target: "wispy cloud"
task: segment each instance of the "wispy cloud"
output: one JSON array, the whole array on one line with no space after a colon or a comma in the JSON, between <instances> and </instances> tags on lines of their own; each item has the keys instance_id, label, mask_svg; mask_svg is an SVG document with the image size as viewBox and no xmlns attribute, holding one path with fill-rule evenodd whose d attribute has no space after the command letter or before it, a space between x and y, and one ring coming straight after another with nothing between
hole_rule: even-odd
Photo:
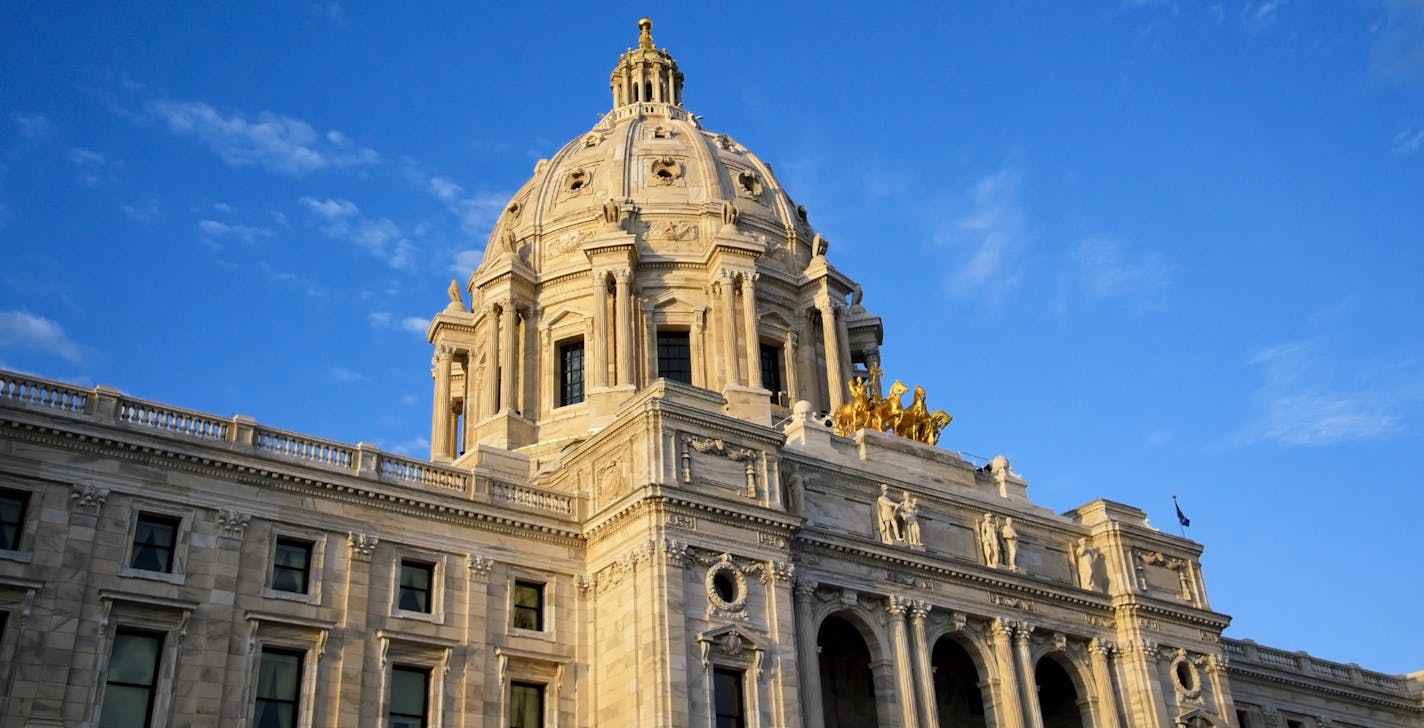
<instances>
[{"instance_id":1,"label":"wispy cloud","mask_svg":"<svg viewBox=\"0 0 1424 728\"><path fill-rule=\"evenodd\" d=\"M424 335L428 329L429 325L429 319L418 317L406 317L401 320L401 327L408 331Z\"/></svg>"},{"instance_id":2,"label":"wispy cloud","mask_svg":"<svg viewBox=\"0 0 1424 728\"><path fill-rule=\"evenodd\" d=\"M86 349L69 338L60 324L50 319L20 310L0 311L0 349L15 351L32 351L60 358L72 364L82 363L86 355Z\"/></svg>"},{"instance_id":3,"label":"wispy cloud","mask_svg":"<svg viewBox=\"0 0 1424 728\"><path fill-rule=\"evenodd\" d=\"M446 205L448 210L459 219L462 231L470 235L487 235L500 213L504 208L510 196L504 193L490 193L467 195L462 187L448 178L437 176L430 176L426 185L427 192Z\"/></svg>"},{"instance_id":4,"label":"wispy cloud","mask_svg":"<svg viewBox=\"0 0 1424 728\"><path fill-rule=\"evenodd\" d=\"M147 203L149 204L131 205L121 205L120 209L123 214L137 222L143 224L148 224L159 220L163 214L161 209L156 203Z\"/></svg>"},{"instance_id":5,"label":"wispy cloud","mask_svg":"<svg viewBox=\"0 0 1424 728\"><path fill-rule=\"evenodd\" d=\"M309 122L263 110L251 118L239 113L224 113L205 103L197 101L154 100L145 106L147 118L158 121L174 134L195 140L208 148L227 164L234 167L256 166L280 174L299 176L323 169L353 167L377 163L381 158L374 150L356 145L339 131L318 132Z\"/></svg>"},{"instance_id":6,"label":"wispy cloud","mask_svg":"<svg viewBox=\"0 0 1424 728\"><path fill-rule=\"evenodd\" d=\"M481 250L468 249L455 252L450 268L450 271L458 276L467 277L477 269L482 261L483 254Z\"/></svg>"},{"instance_id":7,"label":"wispy cloud","mask_svg":"<svg viewBox=\"0 0 1424 728\"><path fill-rule=\"evenodd\" d=\"M1021 263L1028 241L1021 198L1022 176L1014 167L1005 166L977 181L968 193L963 213L950 219L934 236L935 242L956 249L953 258L965 262L951 272L946 283L948 291L952 296L996 302L1007 296L1021 281Z\"/></svg>"},{"instance_id":8,"label":"wispy cloud","mask_svg":"<svg viewBox=\"0 0 1424 728\"><path fill-rule=\"evenodd\" d=\"M1424 124L1416 127L1403 130L1396 134L1392 140L1391 148L1394 153L1404 155L1414 154L1424 147Z\"/></svg>"},{"instance_id":9,"label":"wispy cloud","mask_svg":"<svg viewBox=\"0 0 1424 728\"><path fill-rule=\"evenodd\" d=\"M384 328L390 325L392 320L392 316L390 312L386 311L373 311L368 316L368 323L374 328Z\"/></svg>"},{"instance_id":10,"label":"wispy cloud","mask_svg":"<svg viewBox=\"0 0 1424 728\"><path fill-rule=\"evenodd\" d=\"M389 218L369 218L363 215L356 204L346 199L318 199L304 196L300 201L318 222L319 229L327 237L348 242L385 261L390 267L400 270L410 269L413 265L414 246L407 235Z\"/></svg>"},{"instance_id":11,"label":"wispy cloud","mask_svg":"<svg viewBox=\"0 0 1424 728\"><path fill-rule=\"evenodd\" d=\"M101 153L87 148L77 147L68 150L66 157L75 169L77 179L83 185L89 187L97 187L104 183L116 181L115 170L124 167L122 160L112 160Z\"/></svg>"},{"instance_id":12,"label":"wispy cloud","mask_svg":"<svg viewBox=\"0 0 1424 728\"><path fill-rule=\"evenodd\" d=\"M329 375L334 379L341 382L352 383L369 381L368 376L340 366L332 367L328 370Z\"/></svg>"},{"instance_id":13,"label":"wispy cloud","mask_svg":"<svg viewBox=\"0 0 1424 728\"><path fill-rule=\"evenodd\" d=\"M1242 9L1243 20L1248 28L1256 30L1261 30L1271 26L1278 20L1281 9L1288 4L1288 0L1261 0L1257 2L1248 2Z\"/></svg>"},{"instance_id":14,"label":"wispy cloud","mask_svg":"<svg viewBox=\"0 0 1424 728\"><path fill-rule=\"evenodd\" d=\"M234 241L247 245L255 245L263 240L274 236L275 232L271 229L255 226L232 224L210 219L203 219L198 222L197 226L205 243L220 247L224 241Z\"/></svg>"},{"instance_id":15,"label":"wispy cloud","mask_svg":"<svg viewBox=\"0 0 1424 728\"><path fill-rule=\"evenodd\" d=\"M1389 81L1408 82L1424 80L1424 0L1384 0L1385 18L1372 51L1372 70L1376 75Z\"/></svg>"},{"instance_id":16,"label":"wispy cloud","mask_svg":"<svg viewBox=\"0 0 1424 728\"><path fill-rule=\"evenodd\" d=\"M330 21L338 25L346 25L349 21L349 17L344 7L339 2L330 2L323 5L318 5L319 9L325 14Z\"/></svg>"},{"instance_id":17,"label":"wispy cloud","mask_svg":"<svg viewBox=\"0 0 1424 728\"><path fill-rule=\"evenodd\" d=\"M37 113L12 112L10 116L21 136L30 140L40 140L52 136L55 130L54 124L43 114Z\"/></svg>"},{"instance_id":18,"label":"wispy cloud","mask_svg":"<svg viewBox=\"0 0 1424 728\"><path fill-rule=\"evenodd\" d=\"M1159 310L1166 307L1172 287L1174 267L1160 251L1133 251L1116 239L1104 237L1091 237L1080 242L1067 253L1064 286L1076 288L1090 301L1116 300L1125 302L1141 310Z\"/></svg>"},{"instance_id":19,"label":"wispy cloud","mask_svg":"<svg viewBox=\"0 0 1424 728\"><path fill-rule=\"evenodd\" d=\"M1417 364L1401 366L1397 363L1386 365L1352 359L1347 355L1334 355L1318 341L1301 340L1261 349L1247 360L1261 374L1261 383L1252 396L1253 414L1237 437L1239 443L1263 441L1290 446L1323 446L1375 438L1401 431L1424 395L1424 379Z\"/></svg>"}]
</instances>

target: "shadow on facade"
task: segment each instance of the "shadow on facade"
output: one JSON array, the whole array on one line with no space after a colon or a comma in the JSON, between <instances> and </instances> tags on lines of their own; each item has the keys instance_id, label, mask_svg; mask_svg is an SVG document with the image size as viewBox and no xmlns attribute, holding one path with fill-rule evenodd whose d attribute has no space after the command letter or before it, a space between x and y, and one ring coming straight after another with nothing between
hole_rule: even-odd
<instances>
[{"instance_id":1,"label":"shadow on facade","mask_svg":"<svg viewBox=\"0 0 1424 728\"><path fill-rule=\"evenodd\" d=\"M855 626L843 618L831 615L823 621L818 634L824 725L828 728L863 728L880 724L876 710L877 697L874 676L872 672L870 651L865 640Z\"/></svg>"}]
</instances>

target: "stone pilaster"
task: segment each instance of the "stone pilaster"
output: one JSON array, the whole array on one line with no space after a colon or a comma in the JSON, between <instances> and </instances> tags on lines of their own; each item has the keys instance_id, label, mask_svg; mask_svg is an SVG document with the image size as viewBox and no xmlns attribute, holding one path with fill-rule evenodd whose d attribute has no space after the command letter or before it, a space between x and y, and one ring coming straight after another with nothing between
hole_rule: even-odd
<instances>
[{"instance_id":1,"label":"stone pilaster","mask_svg":"<svg viewBox=\"0 0 1424 728\"><path fill-rule=\"evenodd\" d=\"M486 315L488 339L486 346L486 360L488 368L485 384L485 409L482 416L492 416L500 411L500 393L499 388L501 376L498 369L501 365L502 358L500 350L500 321L498 304L490 303L486 309Z\"/></svg>"},{"instance_id":2,"label":"stone pilaster","mask_svg":"<svg viewBox=\"0 0 1424 728\"><path fill-rule=\"evenodd\" d=\"M503 413L514 413L516 405L516 382L518 378L519 365L515 357L517 349L517 315L513 300L508 298L501 301L500 352L500 404L499 411Z\"/></svg>"},{"instance_id":3,"label":"stone pilaster","mask_svg":"<svg viewBox=\"0 0 1424 728\"><path fill-rule=\"evenodd\" d=\"M607 274L603 271L596 271L591 274L593 288L592 325L590 334L586 343L586 352L589 358L587 370L589 377L589 386L593 388L602 388L608 386L607 343L606 332L608 328L606 320L607 296Z\"/></svg>"},{"instance_id":4,"label":"stone pilaster","mask_svg":"<svg viewBox=\"0 0 1424 728\"><path fill-rule=\"evenodd\" d=\"M720 333L723 345L723 364L725 368L723 387L740 384L736 341L736 330L734 304L735 297L733 273L724 269L719 272L718 288L721 299L721 322Z\"/></svg>"},{"instance_id":5,"label":"stone pilaster","mask_svg":"<svg viewBox=\"0 0 1424 728\"><path fill-rule=\"evenodd\" d=\"M368 650L367 618L370 611L370 562L378 541L377 537L369 534L351 532L348 537L345 582L341 601L344 617L335 651L339 656L339 681L328 690L334 704L332 725L362 725L375 724L378 718L374 712L379 702L364 698L381 690L378 651ZM362 683L368 675L371 680Z\"/></svg>"},{"instance_id":6,"label":"stone pilaster","mask_svg":"<svg viewBox=\"0 0 1424 728\"><path fill-rule=\"evenodd\" d=\"M631 306L631 271L625 268L615 271L615 308L617 365L616 380L620 386L633 384L633 342Z\"/></svg>"},{"instance_id":7,"label":"stone pilaster","mask_svg":"<svg viewBox=\"0 0 1424 728\"><path fill-rule=\"evenodd\" d=\"M834 411L844 404L847 393L846 381L842 376L841 348L838 338L839 327L836 320L837 309L831 301L821 302L817 307L820 310L826 360L826 377L828 385L828 410Z\"/></svg>"},{"instance_id":8,"label":"stone pilaster","mask_svg":"<svg viewBox=\"0 0 1424 728\"><path fill-rule=\"evenodd\" d=\"M755 272L747 272L742 277L743 311L746 359L747 363L746 381L749 388L758 389L763 387L760 364L760 341L758 333L758 322L755 283L760 275Z\"/></svg>"}]
</instances>

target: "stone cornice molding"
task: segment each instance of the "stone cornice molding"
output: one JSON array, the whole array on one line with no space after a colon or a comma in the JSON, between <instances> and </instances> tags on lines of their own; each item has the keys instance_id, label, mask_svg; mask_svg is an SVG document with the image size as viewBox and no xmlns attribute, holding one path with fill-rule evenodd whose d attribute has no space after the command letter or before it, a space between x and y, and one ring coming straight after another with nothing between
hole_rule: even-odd
<instances>
[{"instance_id":1,"label":"stone cornice molding","mask_svg":"<svg viewBox=\"0 0 1424 728\"><path fill-rule=\"evenodd\" d=\"M262 487L269 487L351 503L359 504L469 526L477 526L499 533L521 533L528 537L564 545L582 545L584 536L576 528L556 525L537 516L484 503L472 504L467 500L432 492L424 492L383 483L369 483L354 476L343 477L327 472L305 474L306 468L300 463L262 459L260 455L237 454L199 441L183 443L198 451L210 451L212 455L181 452L162 443L126 441L82 431L37 424L0 416L0 426L10 429L16 439L56 448L101 455L136 463ZM261 465L237 462L237 458L252 458ZM122 432L144 439L139 433Z\"/></svg>"},{"instance_id":2,"label":"stone cornice molding","mask_svg":"<svg viewBox=\"0 0 1424 728\"><path fill-rule=\"evenodd\" d=\"M1230 662L1226 671L1229 678L1233 682L1239 678L1245 678L1284 685L1314 693L1326 694L1360 703L1380 706L1424 716L1424 704L1404 698L1388 696L1365 686L1353 686L1346 688L1337 684L1321 681L1313 681L1300 676L1274 672L1264 666L1252 664L1241 664L1239 660Z\"/></svg>"}]
</instances>

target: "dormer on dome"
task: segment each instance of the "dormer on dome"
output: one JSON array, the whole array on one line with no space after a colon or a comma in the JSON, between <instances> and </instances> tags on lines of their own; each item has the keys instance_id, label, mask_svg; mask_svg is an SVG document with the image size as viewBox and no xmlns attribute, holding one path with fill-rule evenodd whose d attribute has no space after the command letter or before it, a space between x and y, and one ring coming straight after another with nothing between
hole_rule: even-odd
<instances>
[{"instance_id":1,"label":"dormer on dome","mask_svg":"<svg viewBox=\"0 0 1424 728\"><path fill-rule=\"evenodd\" d=\"M809 401L815 411L830 412L846 400L846 381L879 363L881 320L860 305L859 286L829 263L826 243L765 161L729 136L705 130L681 104L682 74L667 51L653 46L650 20L641 20L639 46L624 53L612 75L615 108L548 158L537 162L530 178L514 194L492 228L483 259L464 286L468 307L457 284L448 307L432 320L428 336L435 347L431 456L439 462L457 461L481 445L531 455L549 454L610 424L621 406L663 378L720 396L724 414L768 426L788 416L797 400Z\"/></svg>"},{"instance_id":2,"label":"dormer on dome","mask_svg":"<svg viewBox=\"0 0 1424 728\"><path fill-rule=\"evenodd\" d=\"M683 75L666 49L656 49L651 36L652 21L644 16L638 23L640 34L638 47L627 51L620 59L610 78L614 109L635 103L658 103L681 107L682 99Z\"/></svg>"}]
</instances>

